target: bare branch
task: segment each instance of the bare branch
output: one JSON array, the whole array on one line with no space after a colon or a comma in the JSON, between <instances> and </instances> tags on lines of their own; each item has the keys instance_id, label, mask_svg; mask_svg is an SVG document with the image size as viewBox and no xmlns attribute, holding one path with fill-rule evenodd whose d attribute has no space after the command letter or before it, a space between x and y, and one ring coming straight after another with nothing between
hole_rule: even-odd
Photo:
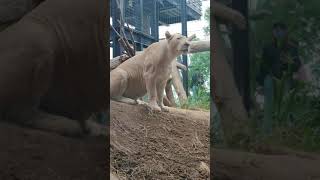
<instances>
[{"instance_id":1,"label":"bare branch","mask_svg":"<svg viewBox=\"0 0 320 180\"><path fill-rule=\"evenodd\" d=\"M194 34L190 36L186 39L189 41L192 41L195 37L196 39L196 35Z\"/></svg>"},{"instance_id":2,"label":"bare branch","mask_svg":"<svg viewBox=\"0 0 320 180\"><path fill-rule=\"evenodd\" d=\"M185 71L187 71L187 67L183 64L176 61L176 66L180 69L181 69Z\"/></svg>"},{"instance_id":3,"label":"bare branch","mask_svg":"<svg viewBox=\"0 0 320 180\"><path fill-rule=\"evenodd\" d=\"M189 47L188 52L189 53L197 53L206 51L210 51L210 41L192 41Z\"/></svg>"}]
</instances>

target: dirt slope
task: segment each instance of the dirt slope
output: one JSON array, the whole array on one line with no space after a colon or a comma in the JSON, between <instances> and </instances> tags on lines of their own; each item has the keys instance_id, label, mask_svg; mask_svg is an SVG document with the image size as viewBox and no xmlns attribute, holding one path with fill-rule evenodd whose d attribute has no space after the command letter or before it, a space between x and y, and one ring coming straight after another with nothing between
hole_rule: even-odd
<instances>
[{"instance_id":1,"label":"dirt slope","mask_svg":"<svg viewBox=\"0 0 320 180\"><path fill-rule=\"evenodd\" d=\"M20 127L12 124L8 124L1 122L0 127L0 179L3 180L95 180L106 179L106 168L108 163L106 159L106 138L101 138L88 137L86 138L74 138L66 137L51 133L30 129Z\"/></svg>"},{"instance_id":2,"label":"dirt slope","mask_svg":"<svg viewBox=\"0 0 320 180\"><path fill-rule=\"evenodd\" d=\"M209 134L208 130L209 122L209 113L205 112L171 109L169 113L162 113L148 114L145 108L140 106L132 106L120 103L111 102L111 127L110 131L111 141L111 158L112 172L121 179L208 179L208 171L205 166L209 164ZM290 150L276 149L271 147L269 150L253 153L243 152L235 150L219 149L213 149L212 155L213 163L212 171L214 180L283 180L287 179L294 180L320 180L320 156L315 154L296 152Z\"/></svg>"},{"instance_id":3,"label":"dirt slope","mask_svg":"<svg viewBox=\"0 0 320 180\"><path fill-rule=\"evenodd\" d=\"M280 152L282 151L274 152L269 152L266 154L259 154L244 152L230 150L218 149L214 149L212 155L213 153L213 165L214 180L320 180L320 156L313 154L298 152Z\"/></svg>"},{"instance_id":4,"label":"dirt slope","mask_svg":"<svg viewBox=\"0 0 320 180\"><path fill-rule=\"evenodd\" d=\"M141 106L134 106L115 102L111 102L111 119L110 130L111 152L111 160L112 170L116 175L122 179L164 179L168 180L173 179L208 179L209 175L208 169L209 163L209 112L182 110L171 108L169 112L162 112L149 114L145 107Z\"/></svg>"}]
</instances>

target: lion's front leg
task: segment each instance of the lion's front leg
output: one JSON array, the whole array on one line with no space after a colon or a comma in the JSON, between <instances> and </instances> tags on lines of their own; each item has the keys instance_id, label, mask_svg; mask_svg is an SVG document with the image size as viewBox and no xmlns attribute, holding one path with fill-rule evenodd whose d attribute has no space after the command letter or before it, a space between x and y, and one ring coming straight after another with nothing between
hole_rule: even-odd
<instances>
[{"instance_id":1,"label":"lion's front leg","mask_svg":"<svg viewBox=\"0 0 320 180\"><path fill-rule=\"evenodd\" d=\"M147 93L148 93L149 101L148 105L151 109L152 110L161 111L161 108L158 106L157 101L157 95L156 82L155 78L151 77L147 77L145 78Z\"/></svg>"},{"instance_id":2,"label":"lion's front leg","mask_svg":"<svg viewBox=\"0 0 320 180\"><path fill-rule=\"evenodd\" d=\"M168 107L163 104L164 92L166 85L166 81L163 81L159 82L159 83L157 87L157 100L160 107L162 111L168 112L169 111Z\"/></svg>"}]
</instances>

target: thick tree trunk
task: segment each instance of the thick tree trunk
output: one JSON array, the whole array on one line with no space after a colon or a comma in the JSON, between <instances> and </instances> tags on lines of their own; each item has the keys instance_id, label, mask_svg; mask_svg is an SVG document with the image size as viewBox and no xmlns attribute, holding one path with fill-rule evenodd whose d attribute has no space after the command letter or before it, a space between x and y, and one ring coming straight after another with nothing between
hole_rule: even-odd
<instances>
[{"instance_id":1,"label":"thick tree trunk","mask_svg":"<svg viewBox=\"0 0 320 180\"><path fill-rule=\"evenodd\" d=\"M184 88L183 85L178 69L175 62L174 61L172 68L172 82L179 99L179 101L181 105L185 104L187 100L187 96Z\"/></svg>"},{"instance_id":2,"label":"thick tree trunk","mask_svg":"<svg viewBox=\"0 0 320 180\"><path fill-rule=\"evenodd\" d=\"M176 105L173 93L172 86L172 79L171 79L167 81L167 84L165 89L166 95L168 99L168 100L171 104L171 107L176 107Z\"/></svg>"},{"instance_id":3,"label":"thick tree trunk","mask_svg":"<svg viewBox=\"0 0 320 180\"><path fill-rule=\"evenodd\" d=\"M213 8L214 16L218 17L223 20L227 22L232 22L234 19L234 15L233 17L234 13L233 14L232 9L228 7L221 3L214 1L212 6Z\"/></svg>"},{"instance_id":4,"label":"thick tree trunk","mask_svg":"<svg viewBox=\"0 0 320 180\"><path fill-rule=\"evenodd\" d=\"M246 21L245 17L240 13L237 11L233 10L233 9L228 7L221 3L214 1L212 6L213 8L213 16L217 17L222 20L228 23L232 23L241 29L245 29L247 24Z\"/></svg>"},{"instance_id":5,"label":"thick tree trunk","mask_svg":"<svg viewBox=\"0 0 320 180\"><path fill-rule=\"evenodd\" d=\"M229 64L228 64L225 53L225 50L223 46L224 43L220 33L218 33L216 21L213 17L213 27L214 27L212 36L215 37L215 40L212 47L213 51L212 72L213 79L212 86L213 84L212 93L218 110L221 117L221 123L224 133L225 137L224 137L227 143L233 143L235 135L241 131L246 127L248 116L240 95L236 86L233 74Z\"/></svg>"},{"instance_id":6,"label":"thick tree trunk","mask_svg":"<svg viewBox=\"0 0 320 180\"><path fill-rule=\"evenodd\" d=\"M165 106L172 107L172 105L167 96L164 96L163 99L163 103Z\"/></svg>"}]
</instances>

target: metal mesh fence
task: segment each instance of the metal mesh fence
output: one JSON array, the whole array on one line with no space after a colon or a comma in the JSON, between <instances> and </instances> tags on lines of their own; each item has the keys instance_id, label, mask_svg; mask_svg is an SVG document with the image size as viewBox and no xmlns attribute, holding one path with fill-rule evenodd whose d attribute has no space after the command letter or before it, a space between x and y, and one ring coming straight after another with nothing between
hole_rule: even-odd
<instances>
[{"instance_id":1,"label":"metal mesh fence","mask_svg":"<svg viewBox=\"0 0 320 180\"><path fill-rule=\"evenodd\" d=\"M113 5L111 8L111 16L116 16L114 12L123 14L123 19L127 27L127 24L134 30L137 35L136 40L142 47L146 47L151 43L159 39L159 26L164 25L168 25L181 22L183 17L182 11L185 6L186 10L186 13L184 17L188 21L196 20L201 18L201 0L126 0L128 1L120 0L113 0ZM116 12L118 7L121 11ZM112 25L116 26L116 24L111 23ZM119 16L115 18L120 18L120 14Z\"/></svg>"},{"instance_id":2,"label":"metal mesh fence","mask_svg":"<svg viewBox=\"0 0 320 180\"><path fill-rule=\"evenodd\" d=\"M159 11L160 15L159 19L159 23L163 25L177 23L181 22L182 14L183 6L182 8L183 2L185 0L181 0L165 1L164 0L159 2ZM186 17L187 21L195 20L200 18L201 16L201 4L202 6L201 0L187 0L186 3Z\"/></svg>"},{"instance_id":3,"label":"metal mesh fence","mask_svg":"<svg viewBox=\"0 0 320 180\"><path fill-rule=\"evenodd\" d=\"M141 30L144 34L152 35L152 32L155 28L155 26L172 24L181 22L181 5L183 0L128 0L124 7L124 13L125 21L129 23L134 29ZM187 12L187 21L199 19L201 15L201 0L186 0ZM157 19L159 20L157 25Z\"/></svg>"}]
</instances>

